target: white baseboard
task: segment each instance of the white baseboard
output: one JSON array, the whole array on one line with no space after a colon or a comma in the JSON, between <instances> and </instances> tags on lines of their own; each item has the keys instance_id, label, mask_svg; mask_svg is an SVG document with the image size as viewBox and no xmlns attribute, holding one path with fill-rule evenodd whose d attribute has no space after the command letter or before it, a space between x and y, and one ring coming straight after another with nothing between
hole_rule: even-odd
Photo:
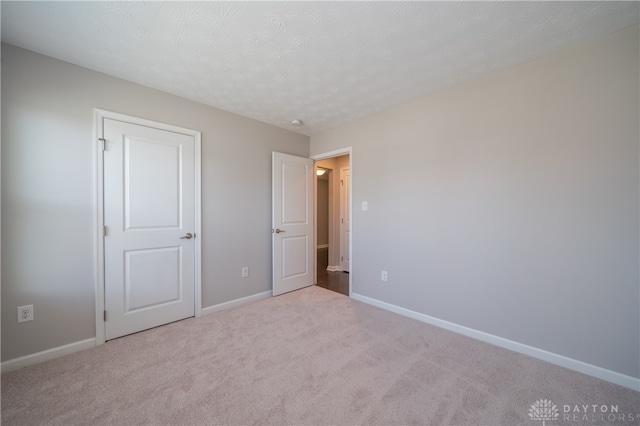
<instances>
[{"instance_id":1,"label":"white baseboard","mask_svg":"<svg viewBox=\"0 0 640 426\"><path fill-rule=\"evenodd\" d=\"M6 361L1 363L1 372L4 373L50 360L82 350L92 348L96 346L96 339L92 338L58 347ZM201 315L204 315L252 302L268 298L272 296L272 290L223 303L205 308L201 309Z\"/></svg>"},{"instance_id":2,"label":"white baseboard","mask_svg":"<svg viewBox=\"0 0 640 426\"><path fill-rule=\"evenodd\" d=\"M25 367L37 364L79 351L95 347L97 339L93 338L88 339L58 347L6 361L1 363L1 372L3 373L16 370Z\"/></svg>"},{"instance_id":3,"label":"white baseboard","mask_svg":"<svg viewBox=\"0 0 640 426\"><path fill-rule=\"evenodd\" d=\"M327 269L327 271L336 272L340 272L343 270L339 267L341 266L328 266Z\"/></svg>"},{"instance_id":4,"label":"white baseboard","mask_svg":"<svg viewBox=\"0 0 640 426\"><path fill-rule=\"evenodd\" d=\"M358 301L408 317L442 328L519 353L585 374L640 392L640 379L629 376L557 354L541 349L493 335L413 311L355 293L350 296Z\"/></svg>"},{"instance_id":5,"label":"white baseboard","mask_svg":"<svg viewBox=\"0 0 640 426\"><path fill-rule=\"evenodd\" d=\"M202 308L202 315L205 315L224 310L234 307L272 297L272 291L267 291L261 293L237 299L219 304L204 308Z\"/></svg>"}]
</instances>

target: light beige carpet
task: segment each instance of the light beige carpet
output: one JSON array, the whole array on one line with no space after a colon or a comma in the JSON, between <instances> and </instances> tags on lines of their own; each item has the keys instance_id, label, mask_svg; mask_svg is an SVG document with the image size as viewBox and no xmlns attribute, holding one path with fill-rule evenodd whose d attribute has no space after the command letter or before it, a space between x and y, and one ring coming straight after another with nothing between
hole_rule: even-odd
<instances>
[{"instance_id":1,"label":"light beige carpet","mask_svg":"<svg viewBox=\"0 0 640 426\"><path fill-rule=\"evenodd\" d=\"M546 426L561 425L639 424L640 419L629 422L628 414L640 414L639 393L354 301L322 288L312 287L196 319L189 319L109 342L102 346L2 375L2 425L9 425L188 424L280 425L405 424L447 425L543 425L542 420L528 417L533 404L544 398L556 406L559 417L545 422ZM616 421L599 414L587 421L564 418L564 405L618 405ZM625 421L619 421L621 414L627 415Z\"/></svg>"}]
</instances>

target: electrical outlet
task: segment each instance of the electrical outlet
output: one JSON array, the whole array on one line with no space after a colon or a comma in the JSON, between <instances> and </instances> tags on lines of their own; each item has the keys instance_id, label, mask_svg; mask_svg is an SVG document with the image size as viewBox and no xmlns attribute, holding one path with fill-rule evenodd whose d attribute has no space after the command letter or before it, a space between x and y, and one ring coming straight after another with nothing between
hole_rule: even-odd
<instances>
[{"instance_id":1,"label":"electrical outlet","mask_svg":"<svg viewBox=\"0 0 640 426\"><path fill-rule=\"evenodd\" d=\"M381 280L385 282L389 281L388 280L388 275L387 271L383 271L385 270L381 271Z\"/></svg>"},{"instance_id":2,"label":"electrical outlet","mask_svg":"<svg viewBox=\"0 0 640 426\"><path fill-rule=\"evenodd\" d=\"M27 306L22 306L17 308L17 322L19 323L23 322L32 321L34 320L33 305L25 305Z\"/></svg>"},{"instance_id":3,"label":"electrical outlet","mask_svg":"<svg viewBox=\"0 0 640 426\"><path fill-rule=\"evenodd\" d=\"M249 276L249 267L243 267L241 271L241 274L242 278L245 278Z\"/></svg>"}]
</instances>

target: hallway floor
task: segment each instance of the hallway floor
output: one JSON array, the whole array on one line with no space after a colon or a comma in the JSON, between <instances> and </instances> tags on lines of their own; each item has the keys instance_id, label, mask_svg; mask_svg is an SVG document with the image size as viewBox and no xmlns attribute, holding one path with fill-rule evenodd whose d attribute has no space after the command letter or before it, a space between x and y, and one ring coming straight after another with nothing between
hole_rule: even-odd
<instances>
[{"instance_id":1,"label":"hallway floor","mask_svg":"<svg viewBox=\"0 0 640 426\"><path fill-rule=\"evenodd\" d=\"M337 271L338 272L326 271L326 268L322 276L319 270L318 275L318 281L317 286L340 293L347 296L349 295L349 273Z\"/></svg>"},{"instance_id":2,"label":"hallway floor","mask_svg":"<svg viewBox=\"0 0 640 426\"><path fill-rule=\"evenodd\" d=\"M349 296L349 273L337 271L327 271L328 261L328 248L317 249L318 286L344 295Z\"/></svg>"}]
</instances>

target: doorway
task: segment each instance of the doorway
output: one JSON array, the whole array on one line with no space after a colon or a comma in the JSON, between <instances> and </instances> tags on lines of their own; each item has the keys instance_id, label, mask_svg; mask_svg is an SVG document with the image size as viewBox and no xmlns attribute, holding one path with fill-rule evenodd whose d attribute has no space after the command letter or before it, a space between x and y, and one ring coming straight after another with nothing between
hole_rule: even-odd
<instances>
[{"instance_id":1,"label":"doorway","mask_svg":"<svg viewBox=\"0 0 640 426\"><path fill-rule=\"evenodd\" d=\"M351 160L350 151L349 153L318 159L315 164L316 176L316 247L317 285L348 296L350 295L350 227L351 220L350 203L351 198L350 189L350 178Z\"/></svg>"}]
</instances>

